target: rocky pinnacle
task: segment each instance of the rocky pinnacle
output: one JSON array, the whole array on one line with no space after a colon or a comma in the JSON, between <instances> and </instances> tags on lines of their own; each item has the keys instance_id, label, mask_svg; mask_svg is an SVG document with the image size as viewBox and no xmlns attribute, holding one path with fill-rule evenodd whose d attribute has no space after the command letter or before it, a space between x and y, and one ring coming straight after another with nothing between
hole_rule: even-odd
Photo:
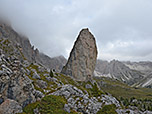
<instances>
[{"instance_id":1,"label":"rocky pinnacle","mask_svg":"<svg viewBox=\"0 0 152 114\"><path fill-rule=\"evenodd\" d=\"M77 80L80 81L85 81L87 79L92 77L95 68L97 56L97 51L96 42L94 37L89 31L89 29L82 29L79 34L77 39L74 44L73 48L70 54L70 58L69 56L68 61L66 64L63 68L61 72L61 73L72 76L73 77Z\"/></svg>"}]
</instances>

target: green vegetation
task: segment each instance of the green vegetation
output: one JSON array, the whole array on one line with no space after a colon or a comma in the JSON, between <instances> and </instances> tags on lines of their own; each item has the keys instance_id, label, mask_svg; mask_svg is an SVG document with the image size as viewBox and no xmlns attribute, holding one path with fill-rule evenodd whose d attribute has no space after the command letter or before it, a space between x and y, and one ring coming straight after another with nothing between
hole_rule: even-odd
<instances>
[{"instance_id":1,"label":"green vegetation","mask_svg":"<svg viewBox=\"0 0 152 114\"><path fill-rule=\"evenodd\" d=\"M10 43L11 42L7 39L5 40L4 40L3 44L8 46Z\"/></svg>"},{"instance_id":2,"label":"green vegetation","mask_svg":"<svg viewBox=\"0 0 152 114\"><path fill-rule=\"evenodd\" d=\"M42 73L42 71L39 71L39 65L33 64L34 63L30 64L27 68L30 72L30 74L29 75L25 74L32 80L33 80L33 84L35 88L35 89L40 91L44 94L48 94L49 93L45 93L42 88L37 87L37 79L35 79L32 77L34 73L32 70L33 69L35 69L36 73L37 72L41 79L42 80L46 82L47 82L47 86L46 90L50 90L50 92L53 92L56 87L57 89L57 84L56 83L52 81L49 81L45 78L49 77L49 71L48 73L45 69Z\"/></svg>"},{"instance_id":3,"label":"green vegetation","mask_svg":"<svg viewBox=\"0 0 152 114\"><path fill-rule=\"evenodd\" d=\"M79 83L75 81L74 80L72 77L68 76L66 76L62 74L57 73L57 74L56 78L62 82L64 84L69 84L73 85L77 87L79 86Z\"/></svg>"},{"instance_id":4,"label":"green vegetation","mask_svg":"<svg viewBox=\"0 0 152 114\"><path fill-rule=\"evenodd\" d=\"M106 93L110 93L111 94L119 100L123 106L128 107L129 105L138 107L141 110L152 110L151 105L152 107L152 89L146 88L141 88L131 87L124 83L120 82L120 81L108 78L95 78L95 79L98 83L99 84L101 89Z\"/></svg>"},{"instance_id":5,"label":"green vegetation","mask_svg":"<svg viewBox=\"0 0 152 114\"><path fill-rule=\"evenodd\" d=\"M97 113L98 114L116 114L118 113L114 110L116 110L116 106L113 104L111 105L106 105L101 108Z\"/></svg>"},{"instance_id":6,"label":"green vegetation","mask_svg":"<svg viewBox=\"0 0 152 114\"><path fill-rule=\"evenodd\" d=\"M94 83L93 87L91 88L93 89L89 89L92 96L97 97L102 95L100 94L105 94L100 90L99 89L97 85L97 83Z\"/></svg>"},{"instance_id":7,"label":"green vegetation","mask_svg":"<svg viewBox=\"0 0 152 114\"><path fill-rule=\"evenodd\" d=\"M135 106L139 108L141 110L146 111L144 110L148 110L152 111L152 106L151 108L152 104L152 99L146 99L148 98L144 99L136 99L133 97L129 99L125 98L122 98L121 96L120 100L123 105L127 107L130 105L131 106Z\"/></svg>"},{"instance_id":8,"label":"green vegetation","mask_svg":"<svg viewBox=\"0 0 152 114\"><path fill-rule=\"evenodd\" d=\"M39 106L39 102L35 102L35 103L30 104L26 106L23 110L23 113L21 114L34 114L34 112L33 112L35 108L37 108Z\"/></svg>"},{"instance_id":9,"label":"green vegetation","mask_svg":"<svg viewBox=\"0 0 152 114\"><path fill-rule=\"evenodd\" d=\"M50 77L53 77L54 76L52 70L50 70Z\"/></svg>"},{"instance_id":10,"label":"green vegetation","mask_svg":"<svg viewBox=\"0 0 152 114\"><path fill-rule=\"evenodd\" d=\"M102 95L100 94L105 94L103 93L105 92L101 91L96 82L93 84L89 81L87 82L79 82L80 86L82 90L86 90L88 92L89 96L92 96L97 97ZM92 88L87 89L85 88L86 84L88 84L92 86Z\"/></svg>"},{"instance_id":11,"label":"green vegetation","mask_svg":"<svg viewBox=\"0 0 152 114\"><path fill-rule=\"evenodd\" d=\"M67 113L63 110L64 105L66 102L64 98L57 96L47 96L45 97L44 97L39 105L39 107L37 108L39 108L41 113L44 114L50 113L51 114L55 114L59 113L63 114Z\"/></svg>"},{"instance_id":12,"label":"green vegetation","mask_svg":"<svg viewBox=\"0 0 152 114\"><path fill-rule=\"evenodd\" d=\"M98 82L98 86L99 84L101 89L102 90L107 93L109 93L116 97L117 98L123 97L124 98L129 98L133 97L137 99L146 99L144 98L152 99L152 89L146 88L136 88L128 86L128 85L117 80L112 79L108 78L96 78L94 79Z\"/></svg>"},{"instance_id":13,"label":"green vegetation","mask_svg":"<svg viewBox=\"0 0 152 114\"><path fill-rule=\"evenodd\" d=\"M59 96L58 96L48 95L50 96L45 96L44 99L43 97L41 101L27 105L23 110L24 112L21 114L34 114L33 110L34 112L34 108L35 109L37 108L41 114L67 114L67 112L63 110L64 106L64 105L66 102L66 101L63 97ZM77 114L77 113L73 111L72 110L70 114Z\"/></svg>"},{"instance_id":14,"label":"green vegetation","mask_svg":"<svg viewBox=\"0 0 152 114\"><path fill-rule=\"evenodd\" d=\"M83 92L87 91L90 96L92 96L96 97L102 95L100 94L104 94L104 92L99 89L101 88L98 88L97 83L92 84L90 81L86 82L79 82L75 81L72 77L63 75L64 74L59 74L57 75L59 76L55 77L63 83L66 84L70 84L75 86L83 91ZM93 87L89 89L87 89L85 87L86 83L87 84L89 84Z\"/></svg>"}]
</instances>

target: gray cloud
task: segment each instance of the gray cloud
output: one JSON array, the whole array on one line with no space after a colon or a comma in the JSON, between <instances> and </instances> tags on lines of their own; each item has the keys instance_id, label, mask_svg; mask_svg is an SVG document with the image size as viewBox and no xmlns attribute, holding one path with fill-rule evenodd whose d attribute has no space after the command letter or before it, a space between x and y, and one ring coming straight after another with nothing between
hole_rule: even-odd
<instances>
[{"instance_id":1,"label":"gray cloud","mask_svg":"<svg viewBox=\"0 0 152 114\"><path fill-rule=\"evenodd\" d=\"M103 59L109 60L113 59L137 61L142 60L151 60L152 56L152 21L151 23L152 17L151 13L152 9L152 0L92 0L56 0L19 0L0 0L0 18L6 19L10 21L15 30L27 36L31 40L32 44L39 48L43 52L51 56L63 55L67 57L79 32L83 28L88 27L95 36L97 40L99 54L98 58Z\"/></svg>"}]
</instances>

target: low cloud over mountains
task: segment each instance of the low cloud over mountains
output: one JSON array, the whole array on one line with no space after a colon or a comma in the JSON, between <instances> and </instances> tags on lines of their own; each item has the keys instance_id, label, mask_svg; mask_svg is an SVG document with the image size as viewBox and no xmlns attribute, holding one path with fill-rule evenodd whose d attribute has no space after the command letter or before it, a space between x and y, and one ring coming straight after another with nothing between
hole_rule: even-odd
<instances>
[{"instance_id":1,"label":"low cloud over mountains","mask_svg":"<svg viewBox=\"0 0 152 114\"><path fill-rule=\"evenodd\" d=\"M77 32L75 31L80 31L81 28L88 27L97 39L97 44L99 48L99 58L109 60L113 59L137 61L142 60L151 60L152 56L152 31L152 22L151 24L152 17L151 13L152 7L152 1L150 0L142 1L144 0L115 0L117 1L109 0L93 0L95 1L87 0L82 1L78 0L59 0L53 1L45 0L47 1L37 0L30 0L25 1L15 0L0 0L0 18L7 19L11 23L15 30L30 38L30 39L35 46L39 48L42 52L46 53L50 56L64 55L64 56L68 57L73 44L76 37Z\"/></svg>"}]
</instances>

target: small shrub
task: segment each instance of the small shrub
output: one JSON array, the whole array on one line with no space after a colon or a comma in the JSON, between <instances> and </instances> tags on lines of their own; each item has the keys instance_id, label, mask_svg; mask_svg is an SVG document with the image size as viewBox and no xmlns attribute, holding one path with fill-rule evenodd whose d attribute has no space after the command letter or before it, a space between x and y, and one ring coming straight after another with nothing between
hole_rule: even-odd
<instances>
[{"instance_id":1,"label":"small shrub","mask_svg":"<svg viewBox=\"0 0 152 114\"><path fill-rule=\"evenodd\" d=\"M50 71L50 77L54 77L54 75L51 69Z\"/></svg>"},{"instance_id":2,"label":"small shrub","mask_svg":"<svg viewBox=\"0 0 152 114\"><path fill-rule=\"evenodd\" d=\"M100 95L104 93L100 90L99 89L96 83L95 82L92 89L89 90L91 90L91 94L95 97L102 96Z\"/></svg>"}]
</instances>

